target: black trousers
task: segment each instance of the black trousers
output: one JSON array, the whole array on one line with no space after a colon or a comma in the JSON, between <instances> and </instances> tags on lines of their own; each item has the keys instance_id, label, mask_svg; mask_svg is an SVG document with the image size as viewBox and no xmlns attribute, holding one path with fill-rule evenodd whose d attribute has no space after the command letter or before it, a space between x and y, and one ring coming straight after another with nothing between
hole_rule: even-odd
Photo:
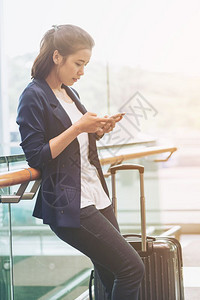
<instances>
[{"instance_id":1,"label":"black trousers","mask_svg":"<svg viewBox=\"0 0 200 300\"><path fill-rule=\"evenodd\" d=\"M107 298L110 300L138 300L139 287L144 273L144 265L139 255L126 241L119 232L119 227L113 211L112 205L102 210L98 210L92 205L85 208L81 209L81 228L50 227L57 236L64 241L80 251L91 259L106 290Z\"/></svg>"}]
</instances>

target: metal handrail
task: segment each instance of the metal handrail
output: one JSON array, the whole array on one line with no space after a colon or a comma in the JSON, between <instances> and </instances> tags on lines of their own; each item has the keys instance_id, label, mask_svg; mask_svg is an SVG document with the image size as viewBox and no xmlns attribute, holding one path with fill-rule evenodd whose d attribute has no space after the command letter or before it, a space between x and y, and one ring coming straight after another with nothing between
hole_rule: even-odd
<instances>
[{"instance_id":1,"label":"metal handrail","mask_svg":"<svg viewBox=\"0 0 200 300\"><path fill-rule=\"evenodd\" d=\"M128 154L112 156L108 157L102 158L100 160L101 165L112 164L112 165L117 164L120 162L132 159L135 159L147 156L165 153L169 152L171 154L167 157L169 158L177 149L176 147L158 147L154 146L156 147L147 147L143 149L137 149ZM24 168L26 169L13 171L2 173L0 175L0 188L2 188L19 184L40 179L42 173L38 170L33 168ZM165 161L168 159L164 159L162 160L158 160L161 161Z\"/></svg>"},{"instance_id":2,"label":"metal handrail","mask_svg":"<svg viewBox=\"0 0 200 300\"><path fill-rule=\"evenodd\" d=\"M24 169L15 171L11 171L3 173L0 174L0 188L2 188L11 186L25 183L30 181L34 181L40 179L41 175L41 173L40 171L33 168L26 168Z\"/></svg>"},{"instance_id":3,"label":"metal handrail","mask_svg":"<svg viewBox=\"0 0 200 300\"><path fill-rule=\"evenodd\" d=\"M41 179L41 173L39 170L32 168L23 168L25 169L1 173L0 176L0 189L11 186L21 184L17 192L13 195L0 195L0 199L2 203L18 203L21 199L28 200L33 198L38 189L40 185ZM114 156L110 155L106 157L100 159L101 165L112 165L110 166L116 165L130 159L135 159L152 155L160 154L165 153L169 153L168 157L164 159L160 160L153 160L159 162L168 160L171 155L178 149L175 147L159 147L153 146L155 147L147 147L138 149L138 148L134 150L129 153L121 155L116 155ZM30 191L26 192L28 186L30 181L35 181ZM110 174L108 169L107 174L103 174L106 176Z\"/></svg>"},{"instance_id":4,"label":"metal handrail","mask_svg":"<svg viewBox=\"0 0 200 300\"><path fill-rule=\"evenodd\" d=\"M151 147L145 147L141 149L142 148L137 148L133 151L131 151L131 153L119 155L105 157L100 159L101 165L112 164L118 164L126 160L135 159L147 156L155 155L165 153L169 153L169 154L166 159L155 160L153 161L158 162L167 161L171 156L177 149L177 147L167 146L169 147L159 146L155 146Z\"/></svg>"}]
</instances>

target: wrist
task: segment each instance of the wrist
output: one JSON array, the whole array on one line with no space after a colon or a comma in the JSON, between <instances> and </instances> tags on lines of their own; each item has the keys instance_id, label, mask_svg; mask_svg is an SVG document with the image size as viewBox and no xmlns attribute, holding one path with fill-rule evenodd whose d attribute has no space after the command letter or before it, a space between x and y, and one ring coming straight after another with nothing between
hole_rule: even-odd
<instances>
[{"instance_id":1,"label":"wrist","mask_svg":"<svg viewBox=\"0 0 200 300\"><path fill-rule=\"evenodd\" d=\"M104 132L103 134L99 134L95 133L96 140L100 140L104 135Z\"/></svg>"},{"instance_id":2,"label":"wrist","mask_svg":"<svg viewBox=\"0 0 200 300\"><path fill-rule=\"evenodd\" d=\"M72 125L77 135L81 134L83 132L79 123L77 122L76 122Z\"/></svg>"}]
</instances>

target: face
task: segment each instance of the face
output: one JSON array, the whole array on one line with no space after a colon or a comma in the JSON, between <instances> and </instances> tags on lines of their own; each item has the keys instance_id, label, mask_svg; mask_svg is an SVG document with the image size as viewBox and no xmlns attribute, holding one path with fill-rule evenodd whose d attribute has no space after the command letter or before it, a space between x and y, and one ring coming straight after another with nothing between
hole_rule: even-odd
<instances>
[{"instance_id":1,"label":"face","mask_svg":"<svg viewBox=\"0 0 200 300\"><path fill-rule=\"evenodd\" d=\"M70 55L64 61L64 58L59 54L57 50L54 52L53 61L54 59L55 66L54 73L59 84L64 84L70 86L72 85L84 75L84 69L85 67L88 63L90 59L91 55L91 50L87 49L82 49Z\"/></svg>"}]
</instances>

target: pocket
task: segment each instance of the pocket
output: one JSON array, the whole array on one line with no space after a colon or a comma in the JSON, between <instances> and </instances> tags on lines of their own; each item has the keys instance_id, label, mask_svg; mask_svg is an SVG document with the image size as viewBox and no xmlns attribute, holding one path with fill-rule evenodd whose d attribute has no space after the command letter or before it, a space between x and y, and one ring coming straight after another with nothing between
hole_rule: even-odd
<instances>
[{"instance_id":1,"label":"pocket","mask_svg":"<svg viewBox=\"0 0 200 300\"><path fill-rule=\"evenodd\" d=\"M96 205L89 205L89 206L82 208L81 207L80 214L80 219L83 219L88 217L92 215L93 214L97 213L98 211L95 206Z\"/></svg>"}]
</instances>

